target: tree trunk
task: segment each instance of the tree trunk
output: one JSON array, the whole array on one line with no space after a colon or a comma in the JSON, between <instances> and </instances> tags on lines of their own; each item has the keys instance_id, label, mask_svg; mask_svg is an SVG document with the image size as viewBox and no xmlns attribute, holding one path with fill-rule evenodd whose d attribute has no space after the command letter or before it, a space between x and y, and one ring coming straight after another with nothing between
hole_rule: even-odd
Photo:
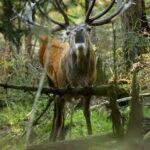
<instances>
[{"instance_id":1,"label":"tree trunk","mask_svg":"<svg viewBox=\"0 0 150 150\"><path fill-rule=\"evenodd\" d=\"M21 44L20 40L21 34L20 35L21 30L20 29L16 29L16 28L12 23L10 20L12 18L13 10L12 11L13 6L13 2L10 0L3 0L2 3L2 14L0 24L0 32L4 35L5 39L9 41L10 42L11 42L15 45L17 50L19 51L19 48ZM10 48L11 50L11 47Z\"/></svg>"},{"instance_id":2,"label":"tree trunk","mask_svg":"<svg viewBox=\"0 0 150 150\"><path fill-rule=\"evenodd\" d=\"M141 39L139 38L141 33L146 29L148 31L149 29L147 21L145 14L145 5L144 0L133 0L133 1L135 4L131 7L123 14L121 20L122 18L122 22L123 40L123 46L124 56L126 61L126 65L127 71L131 66L132 62L136 61L135 60L136 54L141 53L141 49L142 51L143 49L142 45L139 44Z\"/></svg>"},{"instance_id":3,"label":"tree trunk","mask_svg":"<svg viewBox=\"0 0 150 150\"><path fill-rule=\"evenodd\" d=\"M126 141L128 146L133 150L139 150L143 149L143 144L140 144L137 148L137 145L135 148L135 144L136 145L140 143L142 143L142 126L143 114L142 105L140 100L139 91L139 87L138 83L139 83L137 79L137 75L138 71L135 70L133 73L132 84L132 94L131 105L131 109L129 117L129 121L127 129ZM128 147L127 149L129 149Z\"/></svg>"}]
</instances>

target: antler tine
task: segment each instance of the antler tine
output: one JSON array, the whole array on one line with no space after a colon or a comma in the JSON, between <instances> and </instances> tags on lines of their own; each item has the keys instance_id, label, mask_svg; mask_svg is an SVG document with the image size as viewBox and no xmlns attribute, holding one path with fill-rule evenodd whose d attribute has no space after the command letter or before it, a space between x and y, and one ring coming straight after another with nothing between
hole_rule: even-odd
<instances>
[{"instance_id":1,"label":"antler tine","mask_svg":"<svg viewBox=\"0 0 150 150\"><path fill-rule=\"evenodd\" d=\"M104 15L112 8L115 3L115 0L112 0L112 1L107 8L95 16L91 18L90 19L91 22L97 19L98 19Z\"/></svg>"},{"instance_id":2,"label":"antler tine","mask_svg":"<svg viewBox=\"0 0 150 150\"><path fill-rule=\"evenodd\" d=\"M52 32L56 32L66 28L69 24L69 20L68 17L63 10L58 1L58 0L55 1L56 6L59 10L62 15L63 15L65 22L61 22L55 19L54 19L46 14L45 13L41 8L39 3L38 2L37 7L41 14L46 18L55 24L59 25L51 29Z\"/></svg>"},{"instance_id":3,"label":"antler tine","mask_svg":"<svg viewBox=\"0 0 150 150\"><path fill-rule=\"evenodd\" d=\"M67 15L64 11L60 5L60 4L59 0L55 0L56 5L58 8L61 14L63 15L65 22L66 25L69 25L69 19Z\"/></svg>"},{"instance_id":4,"label":"antler tine","mask_svg":"<svg viewBox=\"0 0 150 150\"><path fill-rule=\"evenodd\" d=\"M86 14L89 7L89 1L91 0L84 0L85 6L85 14Z\"/></svg>"},{"instance_id":5,"label":"antler tine","mask_svg":"<svg viewBox=\"0 0 150 150\"><path fill-rule=\"evenodd\" d=\"M42 29L48 29L48 26L45 26L32 21L32 20L27 19L26 17L16 13L16 16L11 19L10 21L11 21L17 17L21 20L27 24L31 27L36 27ZM52 28L51 27L51 31L52 33L62 30L62 27L61 26L57 26ZM15 9L14 12L16 12Z\"/></svg>"},{"instance_id":6,"label":"antler tine","mask_svg":"<svg viewBox=\"0 0 150 150\"><path fill-rule=\"evenodd\" d=\"M33 10L35 6L39 1L40 0L36 0L36 2L34 3L30 3L30 1L25 3L24 11L20 11L19 14L14 8L13 11L15 15L14 17L9 20L12 21L17 18L18 18L27 25L29 25L27 26L31 28L36 27L45 29L48 27L37 23L33 21Z\"/></svg>"},{"instance_id":7,"label":"antler tine","mask_svg":"<svg viewBox=\"0 0 150 150\"><path fill-rule=\"evenodd\" d=\"M133 4L132 0L128 0L130 1L128 2L129 3L123 2L120 6L114 13L109 16L104 18L104 19L95 20L91 22L89 22L90 25L95 26L101 25L105 24L110 23L113 21L121 14L126 10Z\"/></svg>"},{"instance_id":8,"label":"antler tine","mask_svg":"<svg viewBox=\"0 0 150 150\"><path fill-rule=\"evenodd\" d=\"M63 28L60 26L56 26L51 28L51 32L54 33L62 30Z\"/></svg>"},{"instance_id":9,"label":"antler tine","mask_svg":"<svg viewBox=\"0 0 150 150\"><path fill-rule=\"evenodd\" d=\"M56 20L49 16L45 14L43 10L41 9L39 5L37 5L37 7L40 12L45 18L49 20L55 24L56 24L62 27L63 28L67 27L66 26L66 24L57 20Z\"/></svg>"},{"instance_id":10,"label":"antler tine","mask_svg":"<svg viewBox=\"0 0 150 150\"><path fill-rule=\"evenodd\" d=\"M91 2L88 9L86 14L85 21L86 22L88 23L90 15L92 11L95 4L96 0L91 0Z\"/></svg>"},{"instance_id":11,"label":"antler tine","mask_svg":"<svg viewBox=\"0 0 150 150\"><path fill-rule=\"evenodd\" d=\"M69 23L68 20L63 23L64 22L60 22L46 15L40 7L40 0L36 0L35 3L30 3L32 4L28 3L31 1L27 2L26 3L24 10L25 14L25 16L22 11L19 13L18 13L14 10L13 10L16 15L11 19L9 20L11 21L17 18L17 17L22 21L26 23L30 28L37 27L43 29L48 29L48 26L42 25L37 23L33 21L33 9L36 5L42 15L48 19L52 22L58 25L52 28L51 29L52 34L54 32L55 32L59 31L65 28L66 28L66 25L67 27ZM58 5L60 4L57 1ZM63 12L63 16L65 16L64 14ZM42 1L44 2L47 0ZM68 16L66 15L67 16L63 18L65 18Z\"/></svg>"}]
</instances>

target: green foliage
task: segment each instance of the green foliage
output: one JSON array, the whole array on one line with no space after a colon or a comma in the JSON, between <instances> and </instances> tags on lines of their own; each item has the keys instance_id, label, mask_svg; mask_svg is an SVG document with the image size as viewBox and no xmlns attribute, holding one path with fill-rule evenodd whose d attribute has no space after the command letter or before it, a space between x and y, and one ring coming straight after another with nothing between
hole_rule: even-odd
<instances>
[{"instance_id":1,"label":"green foliage","mask_svg":"<svg viewBox=\"0 0 150 150\"><path fill-rule=\"evenodd\" d=\"M20 146L23 146L24 142L25 135L24 134L26 127L27 123L28 123L31 111L32 105L31 101L34 98L28 95L24 96L19 100L21 101L15 101L9 102L9 98L11 98L11 96L17 97L18 95L17 91L14 91L10 92L10 90L8 94L7 92L7 96L6 103L7 101L7 106L0 110L0 133L4 132L3 133L3 138L0 138L0 144L3 149L8 149L12 146L12 150L16 150L20 148ZM33 128L33 130L31 134L31 142L36 144L48 139L49 137L52 121L53 109L53 105L52 103L51 107L43 117L40 121L40 124L39 124ZM97 111L92 111L91 117L92 119L93 130L94 134L102 134L107 132L111 132L111 122L109 118L109 114L105 111L100 112L96 110ZM73 119L73 125L72 129L68 131L66 138L69 139L73 139L79 137L87 136L87 130L83 112L82 110L77 110L79 111L74 112ZM41 97L38 103L36 117L38 116L45 107L47 101L45 100L49 97ZM71 115L66 112L66 116L67 116L65 121L66 126L69 122L70 124L70 119ZM10 140L13 142L8 143L8 140ZM18 142L18 139L20 144L14 144Z\"/></svg>"},{"instance_id":2,"label":"green foliage","mask_svg":"<svg viewBox=\"0 0 150 150\"><path fill-rule=\"evenodd\" d=\"M107 132L111 132L112 128L111 121L109 117L109 113L108 113L105 111L100 111L100 113L97 109L96 111L92 111L91 114L91 120L92 124L93 132L94 135L101 134L103 134ZM69 132L67 136L67 139L78 138L82 136L87 136L87 131L85 119L83 113L83 111L81 110L79 110L75 112L73 116L73 123L72 127L73 126ZM72 116L68 116L66 120L66 124L69 124L70 120L70 119L68 118Z\"/></svg>"},{"instance_id":3,"label":"green foliage","mask_svg":"<svg viewBox=\"0 0 150 150\"><path fill-rule=\"evenodd\" d=\"M144 115L145 117L149 117L150 115L150 106L145 106L144 109Z\"/></svg>"}]
</instances>

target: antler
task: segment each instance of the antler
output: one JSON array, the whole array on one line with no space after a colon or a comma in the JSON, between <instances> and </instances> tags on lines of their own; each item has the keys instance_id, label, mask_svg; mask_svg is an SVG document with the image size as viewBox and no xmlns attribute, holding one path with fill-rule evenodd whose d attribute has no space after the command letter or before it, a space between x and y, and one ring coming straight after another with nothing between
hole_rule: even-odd
<instances>
[{"instance_id":1,"label":"antler","mask_svg":"<svg viewBox=\"0 0 150 150\"><path fill-rule=\"evenodd\" d=\"M59 25L51 29L52 32L60 31L60 30L64 29L69 25L69 21L68 17L65 13L60 5L58 0L56 0L55 3L56 5L63 17L65 22L61 22L57 20L54 19L46 14L45 13L41 8L39 3L37 3L37 7L41 14L47 19L57 25Z\"/></svg>"},{"instance_id":2,"label":"antler","mask_svg":"<svg viewBox=\"0 0 150 150\"><path fill-rule=\"evenodd\" d=\"M91 18L90 17L90 21L93 21L101 17L107 13L113 6L116 0L112 0L112 1L108 7L104 10L95 16Z\"/></svg>"},{"instance_id":3,"label":"antler","mask_svg":"<svg viewBox=\"0 0 150 150\"><path fill-rule=\"evenodd\" d=\"M122 2L122 3L116 11L109 16L102 19L99 18L103 16L113 7L113 6L115 2L115 0L112 0L112 1L108 7L104 10L98 14L91 18L88 18L88 20L86 16L86 20L85 22L90 25L92 26L96 26L105 24L110 23L113 21L121 14L126 10L133 4L132 0L130 0L126 3L127 2ZM91 14L87 15L90 16L90 15Z\"/></svg>"},{"instance_id":4,"label":"antler","mask_svg":"<svg viewBox=\"0 0 150 150\"><path fill-rule=\"evenodd\" d=\"M57 20L56 20L49 16L45 14L43 10L41 9L39 5L37 5L37 7L40 12L45 18L49 20L55 24L60 25L58 26L65 27L66 25L66 24Z\"/></svg>"},{"instance_id":5,"label":"antler","mask_svg":"<svg viewBox=\"0 0 150 150\"><path fill-rule=\"evenodd\" d=\"M39 4L37 4L37 7L42 15L47 19L54 23L55 24L56 24L61 27L56 27L60 30L66 28L69 24L69 20L67 15L66 14L63 10L62 7L61 7L59 2L58 1L58 0L55 1L56 6L61 14L62 14L63 17L65 22L61 22L59 21L54 19L46 14L45 13L41 8Z\"/></svg>"},{"instance_id":6,"label":"antler","mask_svg":"<svg viewBox=\"0 0 150 150\"><path fill-rule=\"evenodd\" d=\"M67 15L64 11L60 5L59 0L55 0L56 5L61 14L63 15L65 22L66 25L69 25L69 19Z\"/></svg>"},{"instance_id":7,"label":"antler","mask_svg":"<svg viewBox=\"0 0 150 150\"><path fill-rule=\"evenodd\" d=\"M33 15L33 10L35 6L39 1L40 0L36 0L35 4L34 2L29 2L31 1L26 2L25 6L19 13L17 12L13 9L13 10L16 15L12 18L9 20L11 21L17 18L17 17L28 25L30 26L28 27L32 27L35 26L41 28L47 28L47 26L44 26L40 24L34 22L32 17Z\"/></svg>"},{"instance_id":8,"label":"antler","mask_svg":"<svg viewBox=\"0 0 150 150\"><path fill-rule=\"evenodd\" d=\"M85 19L85 22L88 22L89 20L90 15L92 11L95 4L96 0L91 0L91 2L87 11Z\"/></svg>"},{"instance_id":9,"label":"antler","mask_svg":"<svg viewBox=\"0 0 150 150\"><path fill-rule=\"evenodd\" d=\"M62 14L63 17L65 22L61 22L56 20L49 16L45 14L43 10L41 9L40 4L39 5L40 0L36 0L35 3L29 2L31 1L26 2L26 5L24 9L24 13L22 10L20 13L16 13L15 9L14 11L16 14L16 16L11 19L11 21L15 19L17 17L27 24L31 27L36 26L34 27L44 28L48 28L48 26L44 26L40 24L34 22L32 16L34 7L37 6L37 7L42 15L52 22L57 25L53 28L51 28L51 31L54 32L59 31L66 28L69 24L69 20L67 14L65 14L65 13L60 5L59 0L56 0L55 2L56 6L61 14Z\"/></svg>"}]
</instances>

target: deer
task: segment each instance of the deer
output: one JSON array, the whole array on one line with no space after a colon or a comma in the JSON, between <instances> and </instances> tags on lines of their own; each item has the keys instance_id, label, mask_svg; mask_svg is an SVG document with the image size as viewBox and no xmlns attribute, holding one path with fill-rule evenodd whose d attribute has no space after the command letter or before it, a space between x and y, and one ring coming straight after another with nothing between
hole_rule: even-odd
<instances>
[{"instance_id":1,"label":"deer","mask_svg":"<svg viewBox=\"0 0 150 150\"><path fill-rule=\"evenodd\" d=\"M91 38L92 30L94 26L100 26L106 24L111 23L121 15L125 11L131 6L132 0L127 1L129 2L123 2L117 7L116 11L111 14L112 15L105 16L111 9L114 5L116 1L112 0L110 4L102 11L95 15L92 15L93 10L96 0L90 0L87 8L86 4L86 12L84 21L82 23L74 25L70 25L68 16L63 9L61 5L62 1L56 0L54 2L58 10L64 19L64 22L61 22L45 14L41 8L38 0L36 4L38 8L42 15L52 22L57 25L51 28L51 32L57 34L58 31L65 31L64 35L65 39L64 41L54 36L44 35L40 37L41 41L39 51L39 57L40 65L44 68L46 64L46 72L48 80L50 87L59 88L70 86L75 88L80 87L92 86L96 80L97 75L96 66L96 57ZM51 140L53 141L60 140L64 139L64 110L66 101L71 101L72 98L76 99L80 98L83 103L83 112L85 117L88 134L91 135L92 133L92 129L90 113L90 106L91 96L79 95L76 96L68 94L63 95L56 95L54 101L54 110L53 123L51 131ZM31 26L36 26L40 27L42 26L36 23L31 19L29 20L24 17L20 18L27 23L33 25Z\"/></svg>"}]
</instances>

